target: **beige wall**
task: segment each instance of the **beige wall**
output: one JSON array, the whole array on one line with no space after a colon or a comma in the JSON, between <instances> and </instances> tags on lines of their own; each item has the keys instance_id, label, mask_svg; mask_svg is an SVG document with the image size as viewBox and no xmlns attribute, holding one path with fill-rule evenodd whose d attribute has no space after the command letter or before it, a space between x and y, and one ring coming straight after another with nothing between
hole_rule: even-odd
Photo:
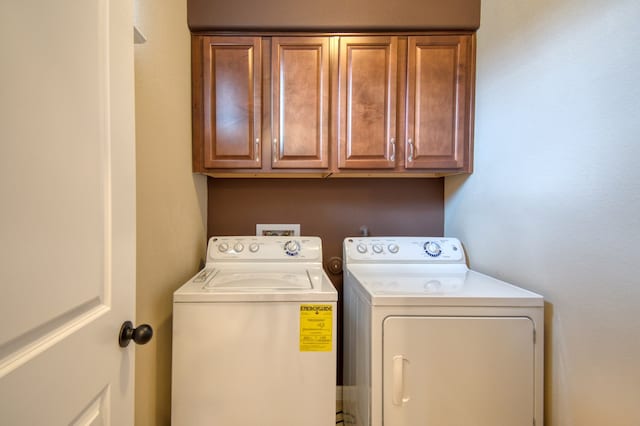
<instances>
[{"instance_id":1,"label":"beige wall","mask_svg":"<svg viewBox=\"0 0 640 426\"><path fill-rule=\"evenodd\" d=\"M542 0L483 0L481 27L478 34L475 174L445 179L445 235L460 237L468 249L471 266L543 294L548 302L546 328L546 426L640 426L640 278L640 169L637 162L640 157L640 3L636 0Z\"/></svg>"},{"instance_id":2,"label":"beige wall","mask_svg":"<svg viewBox=\"0 0 640 426\"><path fill-rule=\"evenodd\" d=\"M151 323L156 334L148 345L136 347L136 425L170 425L171 334L172 293L197 270L205 248L205 228L203 224L203 211L206 207L206 182L204 177L191 175L190 56L190 43L186 20L186 0L168 1L138 0L136 4L136 23L148 40L145 44L135 46L137 170L137 323Z\"/></svg>"}]
</instances>

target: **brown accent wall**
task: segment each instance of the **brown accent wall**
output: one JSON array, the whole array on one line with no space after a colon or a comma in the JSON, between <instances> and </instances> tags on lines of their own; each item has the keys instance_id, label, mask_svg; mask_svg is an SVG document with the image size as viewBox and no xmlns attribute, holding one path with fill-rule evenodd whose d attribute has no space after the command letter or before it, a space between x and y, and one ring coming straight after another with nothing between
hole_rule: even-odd
<instances>
[{"instance_id":1,"label":"brown accent wall","mask_svg":"<svg viewBox=\"0 0 640 426\"><path fill-rule=\"evenodd\" d=\"M337 30L342 31L420 29L455 29L476 30L480 24L480 0L322 0L235 0L231 1L213 0L188 0L188 24L191 31L216 30Z\"/></svg>"},{"instance_id":2,"label":"brown accent wall","mask_svg":"<svg viewBox=\"0 0 640 426\"><path fill-rule=\"evenodd\" d=\"M332 257L342 257L342 243L345 237L360 235L360 226L367 225L371 236L442 236L444 225L444 183L442 178L431 179L226 179L208 179L208 236L235 235L255 235L255 224L260 223L296 223L301 225L301 234L322 237L325 269L339 292L339 312L342 313L342 274L330 274L326 264ZM341 383L341 313L338 325L338 383Z\"/></svg>"}]
</instances>

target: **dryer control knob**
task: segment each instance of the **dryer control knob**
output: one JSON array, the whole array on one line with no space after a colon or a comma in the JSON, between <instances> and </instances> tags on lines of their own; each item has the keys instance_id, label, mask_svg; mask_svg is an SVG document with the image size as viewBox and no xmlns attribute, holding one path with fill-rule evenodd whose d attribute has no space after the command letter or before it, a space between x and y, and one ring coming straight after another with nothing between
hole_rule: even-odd
<instances>
[{"instance_id":1,"label":"dryer control knob","mask_svg":"<svg viewBox=\"0 0 640 426\"><path fill-rule=\"evenodd\" d=\"M250 252L255 253L259 250L259 245L256 243L251 243L249 247Z\"/></svg>"},{"instance_id":2,"label":"dryer control knob","mask_svg":"<svg viewBox=\"0 0 640 426\"><path fill-rule=\"evenodd\" d=\"M373 251L378 254L383 252L383 246L380 244L374 244L372 247Z\"/></svg>"},{"instance_id":3,"label":"dryer control knob","mask_svg":"<svg viewBox=\"0 0 640 426\"><path fill-rule=\"evenodd\" d=\"M224 252L228 251L229 247L228 244L223 242L224 243L219 244L218 249L219 251L224 253Z\"/></svg>"},{"instance_id":4,"label":"dryer control knob","mask_svg":"<svg viewBox=\"0 0 640 426\"><path fill-rule=\"evenodd\" d=\"M432 257L438 257L442 252L442 248L437 242L429 241L424 244L424 249L427 255L428 255Z\"/></svg>"},{"instance_id":5,"label":"dryer control knob","mask_svg":"<svg viewBox=\"0 0 640 426\"><path fill-rule=\"evenodd\" d=\"M291 240L285 243L284 247L286 254L290 256L297 256L300 250L300 246L298 242Z\"/></svg>"},{"instance_id":6,"label":"dryer control knob","mask_svg":"<svg viewBox=\"0 0 640 426\"><path fill-rule=\"evenodd\" d=\"M399 249L399 247L397 244L393 243L391 244L389 244L387 248L388 248L389 252L393 254L398 253Z\"/></svg>"},{"instance_id":7,"label":"dryer control knob","mask_svg":"<svg viewBox=\"0 0 640 426\"><path fill-rule=\"evenodd\" d=\"M234 246L234 250L239 253L243 251L244 249L244 245L241 243L236 243Z\"/></svg>"},{"instance_id":8,"label":"dryer control knob","mask_svg":"<svg viewBox=\"0 0 640 426\"><path fill-rule=\"evenodd\" d=\"M361 243L359 243L356 248L359 253L363 254L367 252L367 246L365 244Z\"/></svg>"}]
</instances>

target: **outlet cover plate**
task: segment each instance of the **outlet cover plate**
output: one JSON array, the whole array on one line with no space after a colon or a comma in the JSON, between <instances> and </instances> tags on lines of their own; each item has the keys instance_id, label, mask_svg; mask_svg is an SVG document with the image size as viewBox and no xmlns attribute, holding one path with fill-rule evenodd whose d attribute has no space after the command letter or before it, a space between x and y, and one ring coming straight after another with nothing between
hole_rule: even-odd
<instances>
[{"instance_id":1,"label":"outlet cover plate","mask_svg":"<svg viewBox=\"0 0 640 426\"><path fill-rule=\"evenodd\" d=\"M300 236L300 224L256 224L256 236Z\"/></svg>"}]
</instances>

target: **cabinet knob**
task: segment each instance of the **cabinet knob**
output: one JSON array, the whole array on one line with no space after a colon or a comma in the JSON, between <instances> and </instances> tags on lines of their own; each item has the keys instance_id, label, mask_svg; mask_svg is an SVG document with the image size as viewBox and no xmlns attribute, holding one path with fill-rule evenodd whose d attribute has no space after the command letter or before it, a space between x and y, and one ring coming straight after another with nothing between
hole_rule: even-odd
<instances>
[{"instance_id":1,"label":"cabinet knob","mask_svg":"<svg viewBox=\"0 0 640 426\"><path fill-rule=\"evenodd\" d=\"M408 158L408 162L412 162L413 161L414 153L414 147L413 142L411 138L409 138L407 142L408 143L409 151Z\"/></svg>"},{"instance_id":2,"label":"cabinet knob","mask_svg":"<svg viewBox=\"0 0 640 426\"><path fill-rule=\"evenodd\" d=\"M390 144L391 152L390 159L391 161L395 161L396 148L395 145L395 138L391 138L390 140Z\"/></svg>"},{"instance_id":3,"label":"cabinet knob","mask_svg":"<svg viewBox=\"0 0 640 426\"><path fill-rule=\"evenodd\" d=\"M273 160L274 162L277 161L278 157L278 140L279 139L275 138L273 140Z\"/></svg>"}]
</instances>

